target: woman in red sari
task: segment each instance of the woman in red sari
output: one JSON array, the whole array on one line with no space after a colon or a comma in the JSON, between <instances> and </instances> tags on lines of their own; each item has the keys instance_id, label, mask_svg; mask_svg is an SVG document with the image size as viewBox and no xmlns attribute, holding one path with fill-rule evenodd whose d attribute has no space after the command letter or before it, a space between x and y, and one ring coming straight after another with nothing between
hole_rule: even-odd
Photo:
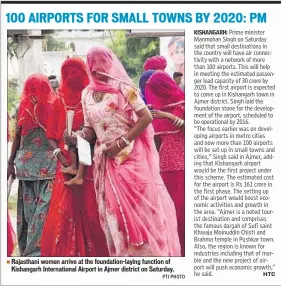
<instances>
[{"instance_id":1,"label":"woman in red sari","mask_svg":"<svg viewBox=\"0 0 281 286\"><path fill-rule=\"evenodd\" d=\"M184 192L185 188L184 139L184 127L185 107L185 96L184 92L174 81L169 75L163 72L157 72L150 77L146 84L145 91L147 103L152 105L153 110L151 111L154 118L152 123L155 131L155 135L160 136L162 143L159 151L160 159L160 167L161 175L170 194L175 204L177 215L179 236L181 244L181 253L183 257L185 253L185 196Z\"/></svg>"},{"instance_id":2,"label":"woman in red sari","mask_svg":"<svg viewBox=\"0 0 281 286\"><path fill-rule=\"evenodd\" d=\"M54 148L54 153L58 159L58 164L53 193L52 195L49 213L47 217L43 232L42 241L42 256L107 256L108 254L105 238L99 223L94 187L92 166L85 169L84 185L70 187L64 184L67 181L72 177L62 172L62 167L70 167L70 158L69 153L64 149L63 133L66 128L66 115L68 110L74 110L73 131L80 130L83 126L84 120L81 102L81 92L89 83L87 74L84 62L79 58L70 58L65 61L61 68L62 78L58 92L59 96L53 105L53 115L50 119L47 135L50 145Z\"/></svg>"}]
</instances>

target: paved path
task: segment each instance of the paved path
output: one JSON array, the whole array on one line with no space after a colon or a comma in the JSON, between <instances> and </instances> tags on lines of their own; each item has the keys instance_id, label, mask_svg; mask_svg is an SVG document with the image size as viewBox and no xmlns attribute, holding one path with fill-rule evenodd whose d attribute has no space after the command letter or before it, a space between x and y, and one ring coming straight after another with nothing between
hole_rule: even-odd
<instances>
[{"instance_id":1,"label":"paved path","mask_svg":"<svg viewBox=\"0 0 281 286\"><path fill-rule=\"evenodd\" d=\"M12 196L17 194L18 186L18 179L14 180L14 181L12 185L10 196ZM12 143L10 141L8 144L8 158L9 158L11 150Z\"/></svg>"},{"instance_id":2,"label":"paved path","mask_svg":"<svg viewBox=\"0 0 281 286\"><path fill-rule=\"evenodd\" d=\"M10 193L10 197L15 196L17 197L18 185L18 179L15 179L12 185L11 191ZM10 215L12 224L15 231L16 231L16 217L11 215L10 213ZM8 144L8 156L10 155L12 143L10 141Z\"/></svg>"}]
</instances>

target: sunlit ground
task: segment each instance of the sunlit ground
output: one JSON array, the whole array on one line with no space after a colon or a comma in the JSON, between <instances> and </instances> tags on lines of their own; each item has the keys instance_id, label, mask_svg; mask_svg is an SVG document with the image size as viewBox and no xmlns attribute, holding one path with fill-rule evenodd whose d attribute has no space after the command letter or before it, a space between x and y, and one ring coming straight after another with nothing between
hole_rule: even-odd
<instances>
[{"instance_id":1,"label":"sunlit ground","mask_svg":"<svg viewBox=\"0 0 281 286\"><path fill-rule=\"evenodd\" d=\"M12 224L13 228L16 234L16 221L17 201L18 182L17 178L13 183L12 186L11 192L8 201L8 208ZM13 255L14 256L19 256L18 249L16 245ZM8 156L10 155L11 147L12 143L10 142L9 141L8 148Z\"/></svg>"}]
</instances>

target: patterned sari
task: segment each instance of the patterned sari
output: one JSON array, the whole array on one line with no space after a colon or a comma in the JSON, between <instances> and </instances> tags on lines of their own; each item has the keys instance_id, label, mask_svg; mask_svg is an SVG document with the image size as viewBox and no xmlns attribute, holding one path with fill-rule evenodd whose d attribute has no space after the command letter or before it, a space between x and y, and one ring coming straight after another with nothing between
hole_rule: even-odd
<instances>
[{"instance_id":1,"label":"patterned sari","mask_svg":"<svg viewBox=\"0 0 281 286\"><path fill-rule=\"evenodd\" d=\"M90 126L95 130L97 138L94 155L94 168L95 188L101 225L105 234L110 256L180 256L180 245L177 230L177 225L175 208L160 175L159 168L159 157L153 140L154 134L151 124L128 146L119 152L115 158L110 158L105 155L104 150L108 144L128 132L138 118L136 113L146 107L138 92L132 85L122 65L113 53L105 47L95 47L87 54L88 68L91 73L97 71L108 75L110 79L105 83L92 76L90 85L84 90L82 100L85 122L85 126ZM101 92L104 98L99 102L94 99ZM99 66L100 61L105 63Z\"/></svg>"},{"instance_id":2,"label":"patterned sari","mask_svg":"<svg viewBox=\"0 0 281 286\"><path fill-rule=\"evenodd\" d=\"M50 115L50 104L55 97L47 77L40 74L34 74L29 77L25 83L18 114L18 126L21 136L21 143L15 159L16 173L19 183L17 213L17 233L19 250L21 256L41 256L41 238L44 222L48 212L51 195L53 187L53 180L55 175L56 163L54 159L46 137L46 131L47 121Z\"/></svg>"}]
</instances>

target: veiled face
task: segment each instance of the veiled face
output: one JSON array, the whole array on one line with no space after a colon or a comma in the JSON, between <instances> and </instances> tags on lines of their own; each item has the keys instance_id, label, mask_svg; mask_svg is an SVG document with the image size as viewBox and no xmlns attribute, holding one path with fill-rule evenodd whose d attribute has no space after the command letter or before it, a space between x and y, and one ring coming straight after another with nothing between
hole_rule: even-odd
<instances>
[{"instance_id":1,"label":"veiled face","mask_svg":"<svg viewBox=\"0 0 281 286\"><path fill-rule=\"evenodd\" d=\"M67 66L62 69L62 74L63 80L69 88L71 88L79 90L84 88L84 84L85 76L83 72L78 67L72 66Z\"/></svg>"},{"instance_id":2,"label":"veiled face","mask_svg":"<svg viewBox=\"0 0 281 286\"><path fill-rule=\"evenodd\" d=\"M88 54L87 59L89 68L92 75L100 80L105 81L109 78L105 75L103 74L108 74L109 76L112 66L112 62L113 60L111 54L107 51L102 49L96 48L95 48Z\"/></svg>"},{"instance_id":3,"label":"veiled face","mask_svg":"<svg viewBox=\"0 0 281 286\"><path fill-rule=\"evenodd\" d=\"M101 73L105 73L108 74L111 68L111 62L107 60L107 59L104 55L96 54L98 55L94 55L92 59L92 75L97 78L103 81L107 81L108 77Z\"/></svg>"},{"instance_id":4,"label":"veiled face","mask_svg":"<svg viewBox=\"0 0 281 286\"><path fill-rule=\"evenodd\" d=\"M51 88L46 79L38 76L32 76L26 81L25 85L25 89L24 92L26 95L26 99L30 100L35 98L37 100L42 100L51 92Z\"/></svg>"}]
</instances>

